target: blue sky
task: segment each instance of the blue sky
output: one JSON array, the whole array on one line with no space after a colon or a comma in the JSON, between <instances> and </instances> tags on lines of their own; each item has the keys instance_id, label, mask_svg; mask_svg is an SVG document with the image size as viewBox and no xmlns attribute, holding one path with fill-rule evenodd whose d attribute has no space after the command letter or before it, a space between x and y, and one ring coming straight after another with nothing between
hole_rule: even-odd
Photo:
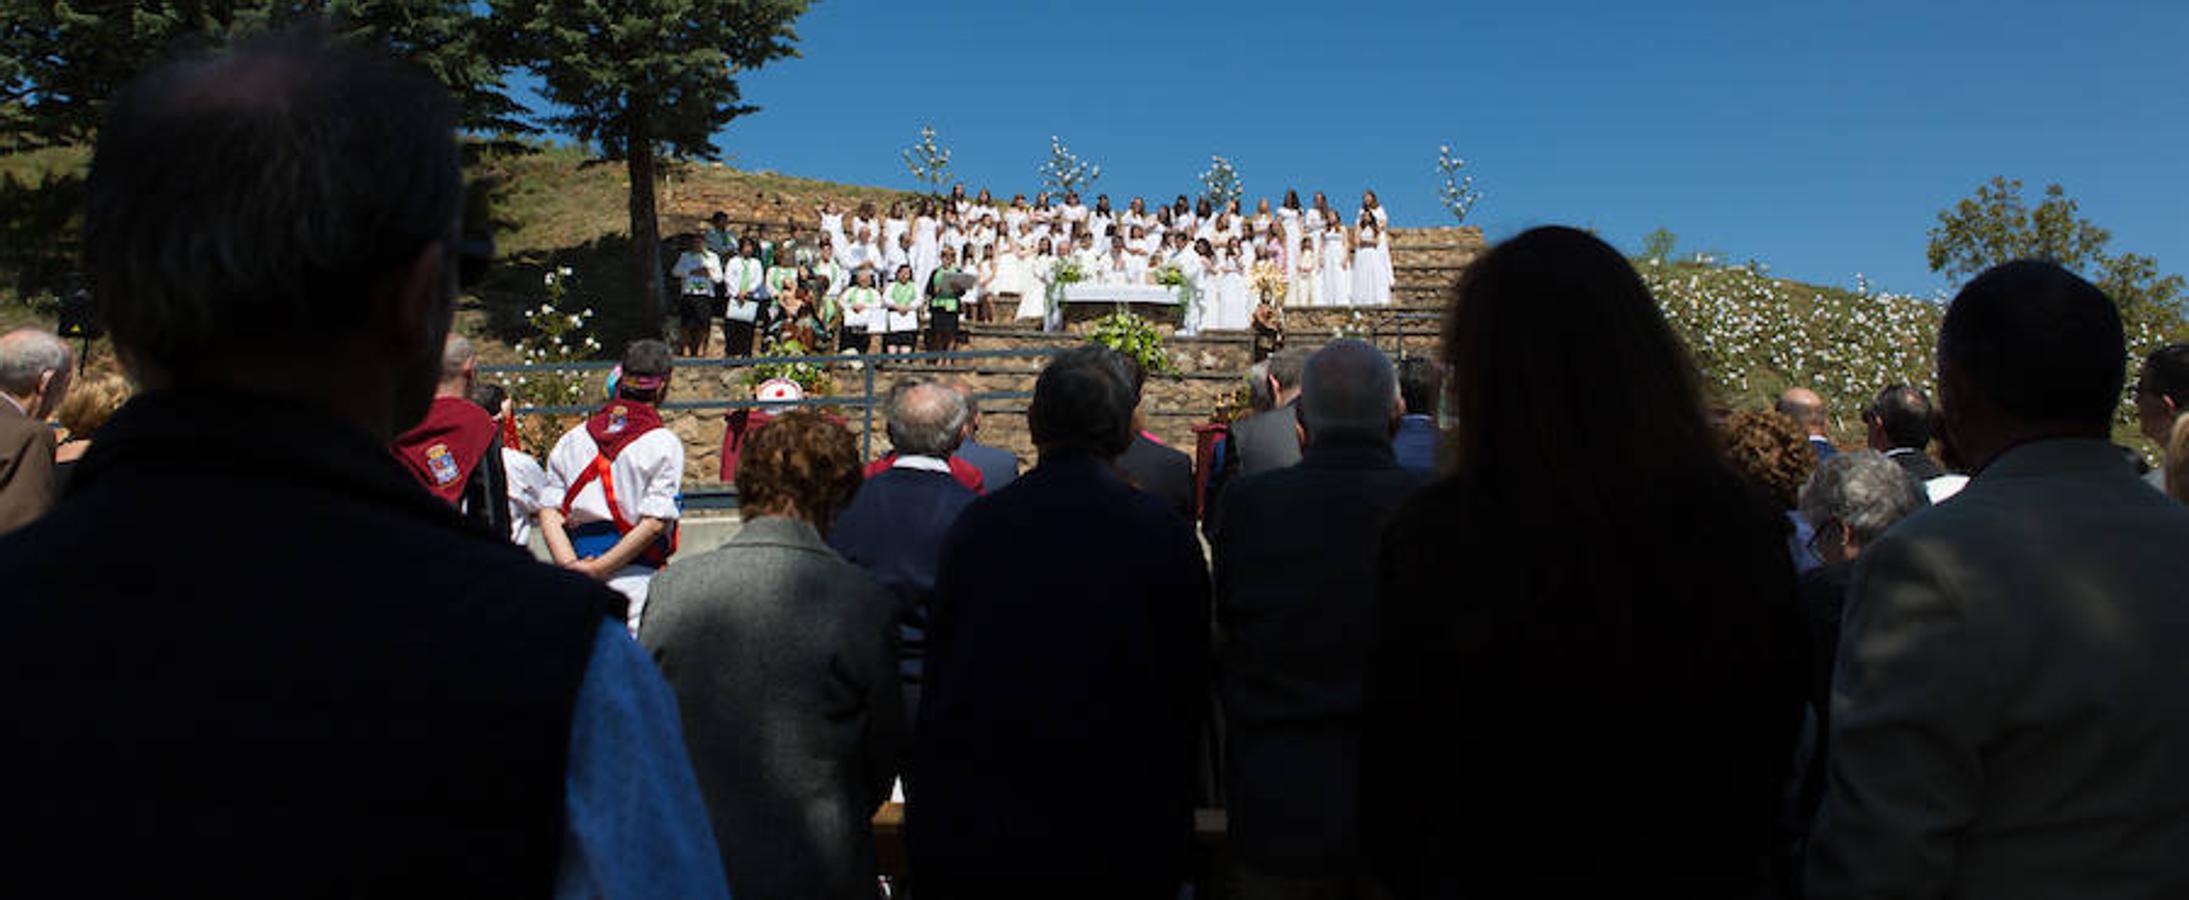
<instances>
[{"instance_id":1,"label":"blue sky","mask_svg":"<svg viewBox=\"0 0 2189 900\"><path fill-rule=\"evenodd\" d=\"M1657 225L1676 231L1683 247L1766 261L1775 274L1849 286L1859 271L1883 289L1926 295L1950 286L1926 269L1924 233L1938 212L1994 175L2063 184L2089 218L2115 231L2113 248L2155 256L2167 271L2189 271L2189 3L2147 2L1659 2L1174 2L820 0L799 23L802 55L743 77L744 95L764 110L732 123L717 140L732 165L840 181L914 187L897 156L926 122L954 152L954 171L971 186L1032 193L1051 133L1105 169L1099 186L1116 200L1190 193L1213 152L1236 160L1249 198L1320 189L1351 210L1364 186L1376 187L1399 225L1443 224L1433 164L1440 142L1467 158L1485 197L1470 220L1497 238L1540 223L1582 224L1630 251Z\"/></svg>"}]
</instances>

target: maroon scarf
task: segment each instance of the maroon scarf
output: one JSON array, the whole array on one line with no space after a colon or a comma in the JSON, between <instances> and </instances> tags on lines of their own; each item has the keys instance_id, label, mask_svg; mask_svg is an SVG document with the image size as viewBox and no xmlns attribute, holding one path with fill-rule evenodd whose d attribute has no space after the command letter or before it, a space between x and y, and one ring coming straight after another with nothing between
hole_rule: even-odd
<instances>
[{"instance_id":1,"label":"maroon scarf","mask_svg":"<svg viewBox=\"0 0 2189 900\"><path fill-rule=\"evenodd\" d=\"M428 490L452 504L459 502L466 483L491 446L498 429L493 420L480 407L466 399L454 397L436 397L424 420L398 437L392 447L395 454Z\"/></svg>"},{"instance_id":2,"label":"maroon scarf","mask_svg":"<svg viewBox=\"0 0 2189 900\"><path fill-rule=\"evenodd\" d=\"M612 460L632 441L664 425L659 414L650 404L622 399L609 402L586 422L587 432L596 444L601 455Z\"/></svg>"}]
</instances>

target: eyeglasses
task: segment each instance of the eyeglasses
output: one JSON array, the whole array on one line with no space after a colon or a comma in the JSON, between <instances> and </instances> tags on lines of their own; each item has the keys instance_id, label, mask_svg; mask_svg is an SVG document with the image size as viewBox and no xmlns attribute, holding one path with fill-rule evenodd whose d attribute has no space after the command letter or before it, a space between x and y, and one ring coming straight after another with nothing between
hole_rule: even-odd
<instances>
[{"instance_id":1,"label":"eyeglasses","mask_svg":"<svg viewBox=\"0 0 2189 900\"><path fill-rule=\"evenodd\" d=\"M1816 524L1806 543L1806 548L1812 556L1821 561L1829 561L1823 549L1835 545L1840 531L1840 522L1835 517Z\"/></svg>"}]
</instances>

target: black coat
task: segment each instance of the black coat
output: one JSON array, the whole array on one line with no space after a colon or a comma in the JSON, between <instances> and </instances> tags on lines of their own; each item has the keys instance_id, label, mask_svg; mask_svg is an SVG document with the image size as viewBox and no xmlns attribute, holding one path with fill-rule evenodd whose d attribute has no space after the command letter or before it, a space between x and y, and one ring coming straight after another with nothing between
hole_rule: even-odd
<instances>
[{"instance_id":1,"label":"black coat","mask_svg":"<svg viewBox=\"0 0 2189 900\"><path fill-rule=\"evenodd\" d=\"M196 895L544 896L552 891L562 850L566 765L574 701L608 612L622 622L622 597L576 575L541 565L502 536L475 530L409 474L383 444L313 408L238 392L140 394L104 426L61 503L43 520L0 541L0 702L14 723L0 762L10 814L8 893L14 896Z\"/></svg>"},{"instance_id":2,"label":"black coat","mask_svg":"<svg viewBox=\"0 0 2189 900\"><path fill-rule=\"evenodd\" d=\"M1196 502L1192 460L1187 454L1162 445L1143 435L1137 435L1128 449L1116 459L1115 465L1131 484L1160 499L1188 522L1194 519Z\"/></svg>"},{"instance_id":3,"label":"black coat","mask_svg":"<svg viewBox=\"0 0 2189 900\"><path fill-rule=\"evenodd\" d=\"M1362 757L1362 836L1373 865L1400 896L1478 895L1747 897L1764 885L1804 704L1805 646L1780 513L1760 507L1727 475L1698 473L1684 480L1663 472L1593 523L1550 508L1544 486L1496 483L1474 488L1455 475L1409 500L1386 535L1379 568L1377 644L1370 658Z\"/></svg>"},{"instance_id":4,"label":"black coat","mask_svg":"<svg viewBox=\"0 0 2189 900\"><path fill-rule=\"evenodd\" d=\"M1427 480L1398 464L1389 440L1317 442L1296 466L1241 478L1222 500L1232 523L1215 545L1216 604L1221 633L1219 680L1226 731L1226 793L1231 851L1263 872L1303 876L1348 875L1360 872L1356 817L1361 686L1371 642L1377 552L1384 528L1401 504Z\"/></svg>"},{"instance_id":5,"label":"black coat","mask_svg":"<svg viewBox=\"0 0 2189 900\"><path fill-rule=\"evenodd\" d=\"M1157 896L1173 896L1191 849L1194 760L1208 674L1209 582L1192 527L1159 501L1128 486L1103 459L1047 458L1008 488L967 506L946 543L931 610L925 682L908 785L910 861L918 890L948 897L984 889L1039 895L1063 884L1128 883Z\"/></svg>"}]
</instances>

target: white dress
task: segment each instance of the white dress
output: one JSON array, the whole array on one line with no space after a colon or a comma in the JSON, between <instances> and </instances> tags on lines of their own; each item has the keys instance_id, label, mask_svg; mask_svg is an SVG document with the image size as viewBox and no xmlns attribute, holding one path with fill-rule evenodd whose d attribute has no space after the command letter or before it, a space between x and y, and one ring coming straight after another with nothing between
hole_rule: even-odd
<instances>
[{"instance_id":1,"label":"white dress","mask_svg":"<svg viewBox=\"0 0 2189 900\"><path fill-rule=\"evenodd\" d=\"M848 242L843 230L843 213L820 213L820 227L823 233L830 237L832 245L839 248L845 246Z\"/></svg>"},{"instance_id":2,"label":"white dress","mask_svg":"<svg viewBox=\"0 0 2189 900\"><path fill-rule=\"evenodd\" d=\"M1356 249L1352 275L1352 302L1356 305L1388 305L1390 301L1391 285L1388 264L1388 252L1380 242L1381 232L1372 226L1360 238L1360 246Z\"/></svg>"},{"instance_id":3,"label":"white dress","mask_svg":"<svg viewBox=\"0 0 2189 900\"><path fill-rule=\"evenodd\" d=\"M1289 268L1287 292L1284 304L1289 307L1304 307L1321 305L1315 301L1319 293L1318 262L1316 254L1312 250L1297 254Z\"/></svg>"},{"instance_id":4,"label":"white dress","mask_svg":"<svg viewBox=\"0 0 2189 900\"><path fill-rule=\"evenodd\" d=\"M928 276L939 267L939 256L940 246L938 221L931 217L920 217L914 221L911 231L914 239L910 261L914 268L915 283L924 287L928 282Z\"/></svg>"},{"instance_id":5,"label":"white dress","mask_svg":"<svg viewBox=\"0 0 2189 900\"><path fill-rule=\"evenodd\" d=\"M900 236L908 232L911 225L906 220L897 218L888 218L882 222L882 243L885 248L893 248L898 246Z\"/></svg>"},{"instance_id":6,"label":"white dress","mask_svg":"<svg viewBox=\"0 0 2189 900\"><path fill-rule=\"evenodd\" d=\"M1346 238L1341 228L1329 228L1324 231L1320 249L1322 276L1321 275L1319 306L1351 306L1351 285L1347 259Z\"/></svg>"},{"instance_id":7,"label":"white dress","mask_svg":"<svg viewBox=\"0 0 2189 900\"><path fill-rule=\"evenodd\" d=\"M1380 205L1372 210L1364 210L1374 219L1378 245L1381 250L1381 262L1384 281L1387 287L1395 285L1395 272L1393 268L1393 255L1391 251L1390 231L1387 208Z\"/></svg>"},{"instance_id":8,"label":"white dress","mask_svg":"<svg viewBox=\"0 0 2189 900\"><path fill-rule=\"evenodd\" d=\"M1034 255L1022 276L1022 295L1014 319L1043 319L1047 312L1046 290L1050 273L1055 261L1053 257L1046 255Z\"/></svg>"},{"instance_id":9,"label":"white dress","mask_svg":"<svg viewBox=\"0 0 2189 900\"><path fill-rule=\"evenodd\" d=\"M1240 256L1226 252L1219 255L1217 287L1217 318L1212 327L1223 330L1244 330L1250 327L1253 300L1250 295L1245 263Z\"/></svg>"}]
</instances>

